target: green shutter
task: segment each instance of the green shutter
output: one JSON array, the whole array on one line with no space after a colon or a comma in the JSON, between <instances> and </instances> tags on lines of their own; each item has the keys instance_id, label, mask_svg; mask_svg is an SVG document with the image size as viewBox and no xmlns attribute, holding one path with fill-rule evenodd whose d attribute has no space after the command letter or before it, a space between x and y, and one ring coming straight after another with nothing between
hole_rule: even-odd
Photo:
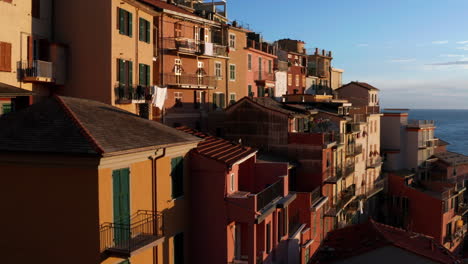
<instances>
[{"instance_id":1,"label":"green shutter","mask_svg":"<svg viewBox=\"0 0 468 264\"><path fill-rule=\"evenodd\" d=\"M140 85L144 85L145 79L145 65L143 64L139 64L139 83Z\"/></svg>"},{"instance_id":2,"label":"green shutter","mask_svg":"<svg viewBox=\"0 0 468 264\"><path fill-rule=\"evenodd\" d=\"M225 95L226 94L223 93L219 94L220 100L219 98L220 102L220 108L224 109L225 107Z\"/></svg>"},{"instance_id":3,"label":"green shutter","mask_svg":"<svg viewBox=\"0 0 468 264\"><path fill-rule=\"evenodd\" d=\"M113 200L114 218L114 222L119 224L119 229L118 227L115 231L114 239L116 244L127 244L130 237L130 197L129 174L129 170L127 167L126 169L114 170L112 174L113 180Z\"/></svg>"},{"instance_id":4,"label":"green shutter","mask_svg":"<svg viewBox=\"0 0 468 264\"><path fill-rule=\"evenodd\" d=\"M172 192L172 198L176 198L182 196L183 194L183 176L184 172L183 169L183 157L176 157L178 158L173 158L171 161L171 178L172 188L171 186Z\"/></svg>"},{"instance_id":5,"label":"green shutter","mask_svg":"<svg viewBox=\"0 0 468 264\"><path fill-rule=\"evenodd\" d=\"M119 72L118 70L119 77L118 75L119 82L120 84L124 84L126 82L125 73L125 64L124 60L118 59L118 64Z\"/></svg>"},{"instance_id":6,"label":"green shutter","mask_svg":"<svg viewBox=\"0 0 468 264\"><path fill-rule=\"evenodd\" d=\"M151 85L151 81L150 76L151 78L150 70L150 66L148 65L145 66L146 70L146 85L149 86Z\"/></svg>"},{"instance_id":7,"label":"green shutter","mask_svg":"<svg viewBox=\"0 0 468 264\"><path fill-rule=\"evenodd\" d=\"M133 21L132 23L133 20L132 17L132 13L128 12L128 36L132 37L133 23L132 25Z\"/></svg>"},{"instance_id":8,"label":"green shutter","mask_svg":"<svg viewBox=\"0 0 468 264\"><path fill-rule=\"evenodd\" d=\"M147 43L150 43L151 35L151 23L148 21L146 21L146 39Z\"/></svg>"},{"instance_id":9,"label":"green shutter","mask_svg":"<svg viewBox=\"0 0 468 264\"><path fill-rule=\"evenodd\" d=\"M133 84L133 62L131 61L126 62L128 63L128 84L131 85Z\"/></svg>"},{"instance_id":10,"label":"green shutter","mask_svg":"<svg viewBox=\"0 0 468 264\"><path fill-rule=\"evenodd\" d=\"M218 101L218 94L214 93L213 94L213 108L216 109L218 108L217 99Z\"/></svg>"},{"instance_id":11,"label":"green shutter","mask_svg":"<svg viewBox=\"0 0 468 264\"><path fill-rule=\"evenodd\" d=\"M121 34L125 34L125 10L118 8L118 17L119 29L119 33Z\"/></svg>"},{"instance_id":12,"label":"green shutter","mask_svg":"<svg viewBox=\"0 0 468 264\"><path fill-rule=\"evenodd\" d=\"M141 41L145 41L144 35L145 33L145 27L146 21L144 19L140 18L139 19L139 40Z\"/></svg>"}]
</instances>

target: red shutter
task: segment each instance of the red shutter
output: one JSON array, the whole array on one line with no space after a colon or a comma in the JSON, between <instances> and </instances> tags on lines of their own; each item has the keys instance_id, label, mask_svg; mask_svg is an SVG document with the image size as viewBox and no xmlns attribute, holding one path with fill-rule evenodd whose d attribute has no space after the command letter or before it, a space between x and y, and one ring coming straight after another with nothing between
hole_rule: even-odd
<instances>
[{"instance_id":1,"label":"red shutter","mask_svg":"<svg viewBox=\"0 0 468 264\"><path fill-rule=\"evenodd\" d=\"M12 3L12 0L3 0L3 1L8 3Z\"/></svg>"},{"instance_id":2,"label":"red shutter","mask_svg":"<svg viewBox=\"0 0 468 264\"><path fill-rule=\"evenodd\" d=\"M4 66L6 71L11 71L11 57L12 47L11 43L3 43L4 59L5 59Z\"/></svg>"},{"instance_id":3,"label":"red shutter","mask_svg":"<svg viewBox=\"0 0 468 264\"><path fill-rule=\"evenodd\" d=\"M0 71L4 71L5 65L4 66L5 62L5 57L4 44L3 42L0 42Z\"/></svg>"},{"instance_id":4,"label":"red shutter","mask_svg":"<svg viewBox=\"0 0 468 264\"><path fill-rule=\"evenodd\" d=\"M27 41L28 45L27 54L28 61L32 63L34 54L33 51L33 38L32 36L28 36Z\"/></svg>"}]
</instances>

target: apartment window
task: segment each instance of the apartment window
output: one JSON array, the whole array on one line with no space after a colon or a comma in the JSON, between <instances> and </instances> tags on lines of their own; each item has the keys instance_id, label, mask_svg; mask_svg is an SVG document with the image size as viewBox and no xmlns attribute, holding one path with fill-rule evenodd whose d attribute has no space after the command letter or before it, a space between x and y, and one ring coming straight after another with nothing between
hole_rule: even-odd
<instances>
[{"instance_id":1,"label":"apartment window","mask_svg":"<svg viewBox=\"0 0 468 264\"><path fill-rule=\"evenodd\" d=\"M292 86L292 74L288 74L288 86Z\"/></svg>"},{"instance_id":2,"label":"apartment window","mask_svg":"<svg viewBox=\"0 0 468 264\"><path fill-rule=\"evenodd\" d=\"M236 79L236 65L232 64L230 64L230 79L231 81L235 81Z\"/></svg>"},{"instance_id":3,"label":"apartment window","mask_svg":"<svg viewBox=\"0 0 468 264\"><path fill-rule=\"evenodd\" d=\"M175 23L174 26L174 35L176 38L181 37L182 37L182 24L180 23Z\"/></svg>"},{"instance_id":4,"label":"apartment window","mask_svg":"<svg viewBox=\"0 0 468 264\"><path fill-rule=\"evenodd\" d=\"M248 96L254 96L252 89L252 85L248 85Z\"/></svg>"},{"instance_id":5,"label":"apartment window","mask_svg":"<svg viewBox=\"0 0 468 264\"><path fill-rule=\"evenodd\" d=\"M230 175L230 191L233 192L234 192L235 180L235 175L236 174L232 173Z\"/></svg>"},{"instance_id":6,"label":"apartment window","mask_svg":"<svg viewBox=\"0 0 468 264\"><path fill-rule=\"evenodd\" d=\"M266 226L266 253L269 254L271 249L271 223L268 223Z\"/></svg>"},{"instance_id":7,"label":"apartment window","mask_svg":"<svg viewBox=\"0 0 468 264\"><path fill-rule=\"evenodd\" d=\"M183 157L176 157L171 160L171 183L172 197L173 199L182 196L184 193L183 188L183 184L184 166Z\"/></svg>"},{"instance_id":8,"label":"apartment window","mask_svg":"<svg viewBox=\"0 0 468 264\"><path fill-rule=\"evenodd\" d=\"M214 93L213 96L213 108L216 109L220 109L225 108L225 94L223 93Z\"/></svg>"},{"instance_id":9,"label":"apartment window","mask_svg":"<svg viewBox=\"0 0 468 264\"><path fill-rule=\"evenodd\" d=\"M120 8L118 8L119 12L118 11L119 20L118 18L119 24L118 22L119 32L120 34L132 37L132 13Z\"/></svg>"},{"instance_id":10,"label":"apartment window","mask_svg":"<svg viewBox=\"0 0 468 264\"><path fill-rule=\"evenodd\" d=\"M295 77L295 86L300 86L300 77L301 76L297 75Z\"/></svg>"},{"instance_id":11,"label":"apartment window","mask_svg":"<svg viewBox=\"0 0 468 264\"><path fill-rule=\"evenodd\" d=\"M229 33L229 47L235 49L236 47L236 35L231 33L230 35Z\"/></svg>"},{"instance_id":12,"label":"apartment window","mask_svg":"<svg viewBox=\"0 0 468 264\"><path fill-rule=\"evenodd\" d=\"M252 55L250 54L248 54L248 70L252 70Z\"/></svg>"},{"instance_id":13,"label":"apartment window","mask_svg":"<svg viewBox=\"0 0 468 264\"><path fill-rule=\"evenodd\" d=\"M31 6L32 8L31 13L32 17L37 18L39 19L40 17L40 0L32 0L32 6ZM11 0L10 1L6 1L11 3Z\"/></svg>"},{"instance_id":14,"label":"apartment window","mask_svg":"<svg viewBox=\"0 0 468 264\"><path fill-rule=\"evenodd\" d=\"M2 112L0 114L6 114L12 112L12 104L10 103L5 103L1 105L2 109Z\"/></svg>"},{"instance_id":15,"label":"apartment window","mask_svg":"<svg viewBox=\"0 0 468 264\"><path fill-rule=\"evenodd\" d=\"M204 91L194 91L195 95L194 94L195 100L195 108L198 109L202 109L204 104L206 103L206 98L205 100L206 94Z\"/></svg>"},{"instance_id":16,"label":"apartment window","mask_svg":"<svg viewBox=\"0 0 468 264\"><path fill-rule=\"evenodd\" d=\"M194 28L194 38L196 41L197 42L201 41L200 40L200 28L196 26Z\"/></svg>"},{"instance_id":17,"label":"apartment window","mask_svg":"<svg viewBox=\"0 0 468 264\"><path fill-rule=\"evenodd\" d=\"M262 62L262 57L259 57L258 60L258 65L259 77L257 78L262 79L261 75L262 73L262 67L263 69L262 65L263 67Z\"/></svg>"},{"instance_id":18,"label":"apartment window","mask_svg":"<svg viewBox=\"0 0 468 264\"><path fill-rule=\"evenodd\" d=\"M200 61L198 61L197 64L197 76L199 77L203 77L205 75L204 66L204 62Z\"/></svg>"},{"instance_id":19,"label":"apartment window","mask_svg":"<svg viewBox=\"0 0 468 264\"><path fill-rule=\"evenodd\" d=\"M133 84L133 62L131 61L119 59L117 60L118 68L118 81L120 85L122 85L129 86Z\"/></svg>"},{"instance_id":20,"label":"apartment window","mask_svg":"<svg viewBox=\"0 0 468 264\"><path fill-rule=\"evenodd\" d=\"M6 71L10 72L11 70L11 53L12 45L9 43L4 42L0 42L0 71Z\"/></svg>"},{"instance_id":21,"label":"apartment window","mask_svg":"<svg viewBox=\"0 0 468 264\"><path fill-rule=\"evenodd\" d=\"M235 103L236 101L236 94L235 93L231 93L230 95L230 99L229 104L231 105Z\"/></svg>"},{"instance_id":22,"label":"apartment window","mask_svg":"<svg viewBox=\"0 0 468 264\"><path fill-rule=\"evenodd\" d=\"M306 77L305 79L303 75L302 82L302 87L306 87Z\"/></svg>"},{"instance_id":23,"label":"apartment window","mask_svg":"<svg viewBox=\"0 0 468 264\"><path fill-rule=\"evenodd\" d=\"M174 257L174 264L183 264L184 262L184 234L182 233L178 233L180 234L175 235L173 239Z\"/></svg>"},{"instance_id":24,"label":"apartment window","mask_svg":"<svg viewBox=\"0 0 468 264\"><path fill-rule=\"evenodd\" d=\"M221 80L222 80L222 66L221 62L215 62L215 73L216 79Z\"/></svg>"},{"instance_id":25,"label":"apartment window","mask_svg":"<svg viewBox=\"0 0 468 264\"><path fill-rule=\"evenodd\" d=\"M182 94L183 96L182 92L174 92L175 105L173 106L177 107L181 107L183 106L182 101Z\"/></svg>"},{"instance_id":26,"label":"apartment window","mask_svg":"<svg viewBox=\"0 0 468 264\"><path fill-rule=\"evenodd\" d=\"M142 18L139 18L139 40L142 41L149 43L150 43L150 22Z\"/></svg>"},{"instance_id":27,"label":"apartment window","mask_svg":"<svg viewBox=\"0 0 468 264\"><path fill-rule=\"evenodd\" d=\"M270 59L268 62L268 73L272 73L272 62Z\"/></svg>"},{"instance_id":28,"label":"apartment window","mask_svg":"<svg viewBox=\"0 0 468 264\"><path fill-rule=\"evenodd\" d=\"M149 86L150 84L150 77L151 75L150 70L150 66L145 64L139 64L139 84L143 86Z\"/></svg>"},{"instance_id":29,"label":"apartment window","mask_svg":"<svg viewBox=\"0 0 468 264\"><path fill-rule=\"evenodd\" d=\"M263 86L257 86L257 97L264 97L265 95L265 87Z\"/></svg>"}]
</instances>

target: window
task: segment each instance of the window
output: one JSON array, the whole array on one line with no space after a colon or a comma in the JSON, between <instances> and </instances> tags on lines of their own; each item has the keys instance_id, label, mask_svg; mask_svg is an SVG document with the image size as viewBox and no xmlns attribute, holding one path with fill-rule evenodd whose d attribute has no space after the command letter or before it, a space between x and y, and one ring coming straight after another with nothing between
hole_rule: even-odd
<instances>
[{"instance_id":1,"label":"window","mask_svg":"<svg viewBox=\"0 0 468 264\"><path fill-rule=\"evenodd\" d=\"M229 104L231 105L235 104L236 100L236 94L235 93L231 93L230 96L230 100Z\"/></svg>"},{"instance_id":2,"label":"window","mask_svg":"<svg viewBox=\"0 0 468 264\"><path fill-rule=\"evenodd\" d=\"M268 62L268 73L272 73L272 62L270 59Z\"/></svg>"},{"instance_id":3,"label":"window","mask_svg":"<svg viewBox=\"0 0 468 264\"><path fill-rule=\"evenodd\" d=\"M183 185L184 166L183 157L176 157L171 160L171 183L172 197L173 199L181 196L184 194Z\"/></svg>"},{"instance_id":4,"label":"window","mask_svg":"<svg viewBox=\"0 0 468 264\"><path fill-rule=\"evenodd\" d=\"M292 86L292 74L288 74L288 86Z\"/></svg>"},{"instance_id":5,"label":"window","mask_svg":"<svg viewBox=\"0 0 468 264\"><path fill-rule=\"evenodd\" d=\"M252 90L252 85L248 85L248 96L252 96L253 98L254 94Z\"/></svg>"},{"instance_id":6,"label":"window","mask_svg":"<svg viewBox=\"0 0 468 264\"><path fill-rule=\"evenodd\" d=\"M119 18L118 23L119 33L127 36L132 37L132 13L120 8L118 8L119 12L118 13Z\"/></svg>"},{"instance_id":7,"label":"window","mask_svg":"<svg viewBox=\"0 0 468 264\"><path fill-rule=\"evenodd\" d=\"M300 77L301 76L297 75L295 77L295 86L300 86L301 85L300 82Z\"/></svg>"},{"instance_id":8,"label":"window","mask_svg":"<svg viewBox=\"0 0 468 264\"><path fill-rule=\"evenodd\" d=\"M251 70L252 68L252 55L250 54L248 54L248 70Z\"/></svg>"},{"instance_id":9,"label":"window","mask_svg":"<svg viewBox=\"0 0 468 264\"><path fill-rule=\"evenodd\" d=\"M217 80L222 80L222 66L221 62L215 62L215 76Z\"/></svg>"},{"instance_id":10,"label":"window","mask_svg":"<svg viewBox=\"0 0 468 264\"><path fill-rule=\"evenodd\" d=\"M236 47L236 35L231 33L230 35L229 33L229 47L235 49Z\"/></svg>"},{"instance_id":11,"label":"window","mask_svg":"<svg viewBox=\"0 0 468 264\"><path fill-rule=\"evenodd\" d=\"M178 233L180 234L175 235L173 239L174 257L174 264L183 264L184 262L184 234L182 233Z\"/></svg>"},{"instance_id":12,"label":"window","mask_svg":"<svg viewBox=\"0 0 468 264\"><path fill-rule=\"evenodd\" d=\"M140 18L139 21L139 40L142 41L149 43L150 43L150 22L142 18Z\"/></svg>"},{"instance_id":13,"label":"window","mask_svg":"<svg viewBox=\"0 0 468 264\"><path fill-rule=\"evenodd\" d=\"M175 23L174 26L174 35L176 38L181 37L182 37L182 24L180 23Z\"/></svg>"},{"instance_id":14,"label":"window","mask_svg":"<svg viewBox=\"0 0 468 264\"><path fill-rule=\"evenodd\" d=\"M0 114L6 114L12 112L12 104L10 103L6 103L0 106L2 106L2 112Z\"/></svg>"},{"instance_id":15,"label":"window","mask_svg":"<svg viewBox=\"0 0 468 264\"><path fill-rule=\"evenodd\" d=\"M194 38L197 43L200 42L200 28L196 26L194 28Z\"/></svg>"},{"instance_id":16,"label":"window","mask_svg":"<svg viewBox=\"0 0 468 264\"><path fill-rule=\"evenodd\" d=\"M206 102L206 98L205 100L206 93L203 91L194 91L195 95L195 103L194 107L197 109L203 109L203 106Z\"/></svg>"},{"instance_id":17,"label":"window","mask_svg":"<svg viewBox=\"0 0 468 264\"><path fill-rule=\"evenodd\" d=\"M282 224L281 224L283 220L282 217L281 211L279 211L277 215L277 241L280 242L282 237L284 234L282 232Z\"/></svg>"},{"instance_id":18,"label":"window","mask_svg":"<svg viewBox=\"0 0 468 264\"><path fill-rule=\"evenodd\" d=\"M265 87L260 85L261 86L257 86L257 97L264 97L265 95Z\"/></svg>"},{"instance_id":19,"label":"window","mask_svg":"<svg viewBox=\"0 0 468 264\"><path fill-rule=\"evenodd\" d=\"M236 79L236 65L232 64L230 64L230 79L231 81L235 81Z\"/></svg>"},{"instance_id":20,"label":"window","mask_svg":"<svg viewBox=\"0 0 468 264\"><path fill-rule=\"evenodd\" d=\"M32 8L31 13L32 17L37 18L39 19L40 17L40 0L32 0ZM12 0L8 1L11 2L11 1Z\"/></svg>"},{"instance_id":21,"label":"window","mask_svg":"<svg viewBox=\"0 0 468 264\"><path fill-rule=\"evenodd\" d=\"M214 93L213 96L213 109L221 109L225 107L225 94L223 93Z\"/></svg>"},{"instance_id":22,"label":"window","mask_svg":"<svg viewBox=\"0 0 468 264\"><path fill-rule=\"evenodd\" d=\"M268 254L270 253L271 245L271 223L268 223L266 226L266 253Z\"/></svg>"},{"instance_id":23,"label":"window","mask_svg":"<svg viewBox=\"0 0 468 264\"><path fill-rule=\"evenodd\" d=\"M306 87L306 77L305 79L303 75L302 82L302 87Z\"/></svg>"},{"instance_id":24,"label":"window","mask_svg":"<svg viewBox=\"0 0 468 264\"><path fill-rule=\"evenodd\" d=\"M151 84L150 81L151 74L150 71L150 66L145 64L139 64L139 84L142 86L148 86Z\"/></svg>"},{"instance_id":25,"label":"window","mask_svg":"<svg viewBox=\"0 0 468 264\"><path fill-rule=\"evenodd\" d=\"M236 174L232 173L230 175L230 191L233 192L234 192L235 180L235 175Z\"/></svg>"},{"instance_id":26,"label":"window","mask_svg":"<svg viewBox=\"0 0 468 264\"><path fill-rule=\"evenodd\" d=\"M0 42L0 71L6 71L10 72L11 70L11 49L12 47L10 43L2 42Z\"/></svg>"},{"instance_id":27,"label":"window","mask_svg":"<svg viewBox=\"0 0 468 264\"><path fill-rule=\"evenodd\" d=\"M258 66L259 76L260 74L259 79L263 79L261 77L263 65L262 64L262 57L259 57L258 60Z\"/></svg>"},{"instance_id":28,"label":"window","mask_svg":"<svg viewBox=\"0 0 468 264\"><path fill-rule=\"evenodd\" d=\"M183 96L182 92L174 92L175 105L173 106L177 107L181 107L183 106L182 101L182 94Z\"/></svg>"},{"instance_id":29,"label":"window","mask_svg":"<svg viewBox=\"0 0 468 264\"><path fill-rule=\"evenodd\" d=\"M133 83L133 62L131 61L119 59L117 60L118 68L118 81L121 86L131 86Z\"/></svg>"}]
</instances>

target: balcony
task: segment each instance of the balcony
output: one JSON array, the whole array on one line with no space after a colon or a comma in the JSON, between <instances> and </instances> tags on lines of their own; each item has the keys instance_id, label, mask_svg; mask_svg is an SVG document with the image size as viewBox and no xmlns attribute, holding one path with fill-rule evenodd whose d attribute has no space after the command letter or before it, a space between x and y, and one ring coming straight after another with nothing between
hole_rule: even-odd
<instances>
[{"instance_id":1,"label":"balcony","mask_svg":"<svg viewBox=\"0 0 468 264\"><path fill-rule=\"evenodd\" d=\"M55 82L53 74L54 71L52 62L37 60L31 61L21 61L17 63L18 68L18 72L20 77L23 82L40 82L51 83Z\"/></svg>"},{"instance_id":2,"label":"balcony","mask_svg":"<svg viewBox=\"0 0 468 264\"><path fill-rule=\"evenodd\" d=\"M192 54L198 54L202 53L202 48L200 43L201 42L194 39L179 37L175 38L164 38L163 37L161 45L162 44L161 48L169 50L174 50L178 52Z\"/></svg>"},{"instance_id":3,"label":"balcony","mask_svg":"<svg viewBox=\"0 0 468 264\"><path fill-rule=\"evenodd\" d=\"M275 81L275 76L273 72L261 71L258 71L254 72L254 79L258 81Z\"/></svg>"},{"instance_id":4,"label":"balcony","mask_svg":"<svg viewBox=\"0 0 468 264\"><path fill-rule=\"evenodd\" d=\"M464 203L460 203L455 209L456 214L460 215L461 216L465 215L468 211L468 204Z\"/></svg>"},{"instance_id":5,"label":"balcony","mask_svg":"<svg viewBox=\"0 0 468 264\"><path fill-rule=\"evenodd\" d=\"M176 86L183 88L197 88L201 89L214 88L217 86L217 80L215 76L202 76L194 74L193 75L185 74L180 75L172 74L164 74L164 78L163 85Z\"/></svg>"},{"instance_id":6,"label":"balcony","mask_svg":"<svg viewBox=\"0 0 468 264\"><path fill-rule=\"evenodd\" d=\"M228 57L229 55L227 46L222 45L218 44L213 44L213 56L220 57ZM205 55L209 55L207 54L206 53L206 48L205 50Z\"/></svg>"},{"instance_id":7,"label":"balcony","mask_svg":"<svg viewBox=\"0 0 468 264\"><path fill-rule=\"evenodd\" d=\"M356 156L363 153L363 149L362 145L357 145L351 144L350 146L349 144L346 150L346 155L349 156Z\"/></svg>"},{"instance_id":8,"label":"balcony","mask_svg":"<svg viewBox=\"0 0 468 264\"><path fill-rule=\"evenodd\" d=\"M342 210L355 196L355 185L353 184L344 190L340 193L335 206L338 212L341 208Z\"/></svg>"},{"instance_id":9,"label":"balcony","mask_svg":"<svg viewBox=\"0 0 468 264\"><path fill-rule=\"evenodd\" d=\"M444 243L454 243L460 240L462 240L467 232L467 224L466 224L461 227L457 229L454 233L446 235L444 239Z\"/></svg>"},{"instance_id":10,"label":"balcony","mask_svg":"<svg viewBox=\"0 0 468 264\"><path fill-rule=\"evenodd\" d=\"M359 123L350 123L346 124L346 129L347 133L359 133L360 131L360 127Z\"/></svg>"},{"instance_id":11,"label":"balcony","mask_svg":"<svg viewBox=\"0 0 468 264\"><path fill-rule=\"evenodd\" d=\"M410 128L425 128L434 127L435 125L435 124L434 120L414 120L410 119L409 121L408 119L408 123L407 127Z\"/></svg>"},{"instance_id":12,"label":"balcony","mask_svg":"<svg viewBox=\"0 0 468 264\"><path fill-rule=\"evenodd\" d=\"M369 158L366 163L367 168L376 168L380 166L381 166L382 162L382 158L379 156L380 157L373 158Z\"/></svg>"},{"instance_id":13,"label":"balcony","mask_svg":"<svg viewBox=\"0 0 468 264\"><path fill-rule=\"evenodd\" d=\"M353 163L351 164L349 164L345 167L344 172L344 176L347 177L353 174L351 173L354 173L355 169L355 164Z\"/></svg>"},{"instance_id":14,"label":"balcony","mask_svg":"<svg viewBox=\"0 0 468 264\"><path fill-rule=\"evenodd\" d=\"M116 103L122 104L137 103L144 103L150 101L154 92L151 87L147 86L133 85L120 84L116 84L114 88L115 94L115 99Z\"/></svg>"},{"instance_id":15,"label":"balcony","mask_svg":"<svg viewBox=\"0 0 468 264\"><path fill-rule=\"evenodd\" d=\"M106 223L100 226L100 248L103 258L111 257L128 258L133 255L138 251L146 248L155 246L163 241L163 218L161 214L153 211L140 210L130 219L130 223Z\"/></svg>"},{"instance_id":16,"label":"balcony","mask_svg":"<svg viewBox=\"0 0 468 264\"><path fill-rule=\"evenodd\" d=\"M280 180L275 183L269 186L257 194L256 195L256 205L257 211L261 211L262 210L278 198L282 197L284 193L284 184L283 180Z\"/></svg>"},{"instance_id":17,"label":"balcony","mask_svg":"<svg viewBox=\"0 0 468 264\"><path fill-rule=\"evenodd\" d=\"M375 181L373 185L369 187L368 187L365 193L367 198L374 196L376 194L384 189L385 185L385 181L383 179L381 180Z\"/></svg>"}]
</instances>

